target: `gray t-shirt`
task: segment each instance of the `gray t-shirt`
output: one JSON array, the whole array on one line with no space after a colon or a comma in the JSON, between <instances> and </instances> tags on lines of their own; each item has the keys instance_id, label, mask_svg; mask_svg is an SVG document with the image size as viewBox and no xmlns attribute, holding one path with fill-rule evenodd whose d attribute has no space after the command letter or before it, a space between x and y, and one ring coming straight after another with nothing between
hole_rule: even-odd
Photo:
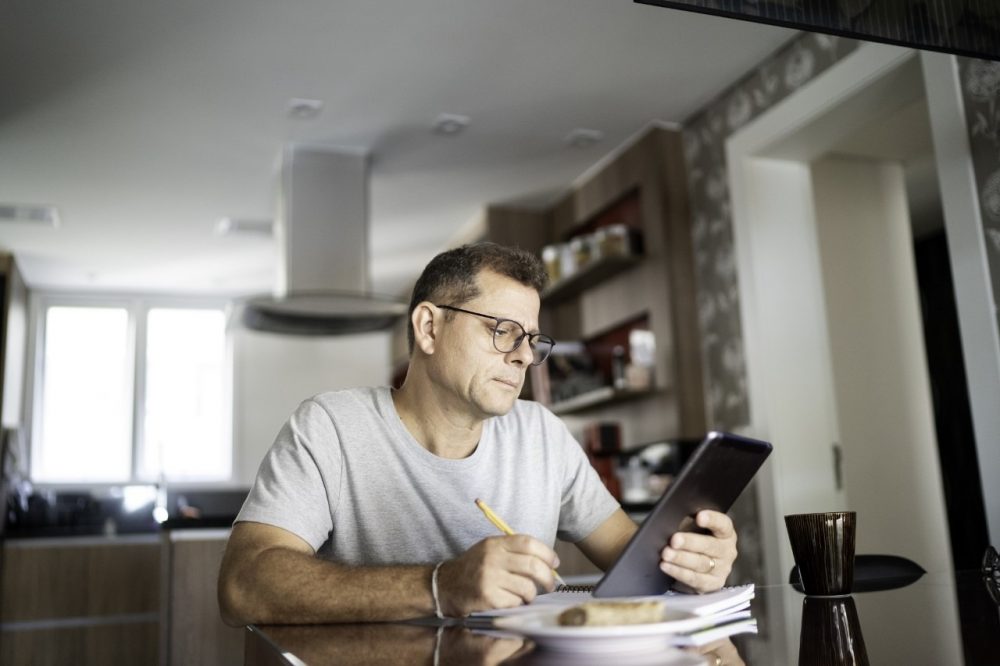
<instances>
[{"instance_id":1,"label":"gray t-shirt","mask_svg":"<svg viewBox=\"0 0 1000 666\"><path fill-rule=\"evenodd\" d=\"M261 464L257 478L236 520L272 524L300 536L322 556L349 565L380 565L435 562L456 557L483 538L500 534L473 502L480 497L517 532L531 535L552 546L556 537L572 542L580 541L605 521L619 506L601 482L581 448L558 418L536 403L519 400L509 414L486 420L479 445L469 457L457 460L438 457L421 446L404 427L394 407L389 387L328 391L303 402L285 424Z\"/></svg>"}]
</instances>

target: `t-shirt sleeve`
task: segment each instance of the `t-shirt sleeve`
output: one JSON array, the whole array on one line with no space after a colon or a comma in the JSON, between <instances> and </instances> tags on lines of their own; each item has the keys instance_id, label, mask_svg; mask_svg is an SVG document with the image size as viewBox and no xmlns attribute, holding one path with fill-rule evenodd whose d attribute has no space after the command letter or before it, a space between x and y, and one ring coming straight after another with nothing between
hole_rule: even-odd
<instances>
[{"instance_id":1,"label":"t-shirt sleeve","mask_svg":"<svg viewBox=\"0 0 1000 666\"><path fill-rule=\"evenodd\" d=\"M554 428L563 460L561 467L563 471L559 522L557 535L560 539L575 543L588 536L617 510L621 506L605 487L596 471L590 463L582 448L562 422L549 412L546 416L549 427Z\"/></svg>"},{"instance_id":2,"label":"t-shirt sleeve","mask_svg":"<svg viewBox=\"0 0 1000 666\"><path fill-rule=\"evenodd\" d=\"M316 550L326 541L333 529L333 517L340 488L341 462L339 440L333 423L328 413L312 399L301 404L284 425L263 460L251 490L236 520L269 524L296 534Z\"/></svg>"}]
</instances>

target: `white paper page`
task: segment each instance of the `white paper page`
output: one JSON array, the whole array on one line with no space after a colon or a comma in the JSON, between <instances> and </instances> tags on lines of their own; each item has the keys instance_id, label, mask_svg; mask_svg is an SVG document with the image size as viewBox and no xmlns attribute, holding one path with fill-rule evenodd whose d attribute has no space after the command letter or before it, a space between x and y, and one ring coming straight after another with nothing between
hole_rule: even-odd
<instances>
[{"instance_id":1,"label":"white paper page","mask_svg":"<svg viewBox=\"0 0 1000 666\"><path fill-rule=\"evenodd\" d=\"M754 584L723 588L715 592L703 594L689 594L670 592L663 595L619 598L615 600L637 601L654 599L664 601L667 609L684 611L703 616L707 616L747 607L755 592ZM534 612L545 607L568 607L596 599L588 592L553 592L540 595L530 604L504 609L497 609L472 614L472 618L487 618Z\"/></svg>"}]
</instances>

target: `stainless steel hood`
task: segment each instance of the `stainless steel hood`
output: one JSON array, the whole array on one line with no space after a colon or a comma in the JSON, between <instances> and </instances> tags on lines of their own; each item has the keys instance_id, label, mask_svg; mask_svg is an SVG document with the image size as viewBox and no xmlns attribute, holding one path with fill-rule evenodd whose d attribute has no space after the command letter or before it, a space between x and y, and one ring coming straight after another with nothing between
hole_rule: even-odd
<instances>
[{"instance_id":1,"label":"stainless steel hood","mask_svg":"<svg viewBox=\"0 0 1000 666\"><path fill-rule=\"evenodd\" d=\"M297 144L287 146L282 155L278 207L275 228L279 250L278 275L274 294L250 298L244 304L242 318L244 325L252 330L301 335L343 335L390 328L407 310L406 303L370 294L368 238L368 158L366 154L321 146Z\"/></svg>"}]
</instances>

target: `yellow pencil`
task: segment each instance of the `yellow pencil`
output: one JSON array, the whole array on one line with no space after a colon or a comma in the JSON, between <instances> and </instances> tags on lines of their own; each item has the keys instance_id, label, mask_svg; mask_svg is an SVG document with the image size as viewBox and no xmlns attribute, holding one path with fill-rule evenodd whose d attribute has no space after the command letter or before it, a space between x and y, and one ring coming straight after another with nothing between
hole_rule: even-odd
<instances>
[{"instance_id":1,"label":"yellow pencil","mask_svg":"<svg viewBox=\"0 0 1000 666\"><path fill-rule=\"evenodd\" d=\"M505 534L510 535L516 534L499 516L495 514L489 506L483 501L477 498L475 502L477 506L484 514L489 521L501 531ZM553 575L560 584L565 586L566 583L554 568L552 570Z\"/></svg>"}]
</instances>

